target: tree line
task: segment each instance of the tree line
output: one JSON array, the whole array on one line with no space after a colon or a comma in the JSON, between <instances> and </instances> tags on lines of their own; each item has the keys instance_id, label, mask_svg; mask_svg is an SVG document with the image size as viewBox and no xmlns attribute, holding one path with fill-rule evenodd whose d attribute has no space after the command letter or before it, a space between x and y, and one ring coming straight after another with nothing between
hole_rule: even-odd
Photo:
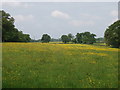
<instances>
[{"instance_id":1,"label":"tree line","mask_svg":"<svg viewBox=\"0 0 120 90\"><path fill-rule=\"evenodd\" d=\"M96 42L95 36L97 35L93 34L89 33L91 32L86 32L82 33L77 33L75 37L71 34L66 35L62 35L61 38L64 43L70 42L77 43L90 44L92 44Z\"/></svg>"},{"instance_id":2,"label":"tree line","mask_svg":"<svg viewBox=\"0 0 120 90\"><path fill-rule=\"evenodd\" d=\"M14 24L15 20L14 18L9 15L11 14L4 12L6 11L1 10L3 11L0 11L0 15L3 15L1 16L0 17L0 32L2 32L2 37L1 36L0 39L2 38L2 43L3 42L40 42L38 41L45 43L47 43L51 41L62 41L64 43L70 43L68 42L76 43L91 44L95 43L96 42L104 42L109 46L115 47L119 48L120 46L120 36L119 38L120 32L120 20L118 20L111 25L106 29L104 34L104 38L96 38L98 39L94 38L97 36L95 34L88 32L77 33L74 37L70 32L68 35L63 35L59 38L61 39L54 39L50 37L51 36L47 34L43 34L42 38L38 40L35 40L31 39L29 34L25 34L21 31L16 28Z\"/></svg>"},{"instance_id":3,"label":"tree line","mask_svg":"<svg viewBox=\"0 0 120 90\"><path fill-rule=\"evenodd\" d=\"M69 42L76 43L91 44L92 44L96 42L95 36L97 35L93 34L89 33L91 32L85 32L83 33L77 33L76 36L74 36L70 33L67 35L62 35L61 37L61 41L66 44L67 43ZM44 43L45 42L46 43L50 42L51 38L50 35L46 34L43 34L41 41Z\"/></svg>"}]
</instances>

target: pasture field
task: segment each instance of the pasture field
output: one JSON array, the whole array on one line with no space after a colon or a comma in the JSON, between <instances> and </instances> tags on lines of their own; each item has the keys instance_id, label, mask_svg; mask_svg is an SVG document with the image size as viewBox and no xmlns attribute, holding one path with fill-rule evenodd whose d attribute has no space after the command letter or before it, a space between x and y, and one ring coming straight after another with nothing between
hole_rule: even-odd
<instances>
[{"instance_id":1,"label":"pasture field","mask_svg":"<svg viewBox=\"0 0 120 90\"><path fill-rule=\"evenodd\" d=\"M117 88L118 86L118 53L119 49L106 47L104 46L87 45L81 44L54 44L34 43L3 43L2 46L2 84L3 88Z\"/></svg>"}]
</instances>

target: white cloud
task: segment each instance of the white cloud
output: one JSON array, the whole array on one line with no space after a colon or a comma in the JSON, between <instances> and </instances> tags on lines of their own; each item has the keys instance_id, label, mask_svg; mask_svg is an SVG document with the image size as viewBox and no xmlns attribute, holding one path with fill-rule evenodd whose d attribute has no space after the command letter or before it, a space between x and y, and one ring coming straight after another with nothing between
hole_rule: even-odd
<instances>
[{"instance_id":1,"label":"white cloud","mask_svg":"<svg viewBox=\"0 0 120 90\"><path fill-rule=\"evenodd\" d=\"M68 14L57 10L56 10L52 12L51 15L52 16L58 18L60 18L69 19L70 17Z\"/></svg>"},{"instance_id":2,"label":"white cloud","mask_svg":"<svg viewBox=\"0 0 120 90\"><path fill-rule=\"evenodd\" d=\"M118 11L116 10L114 10L110 12L110 15L114 17L117 17L118 15Z\"/></svg>"},{"instance_id":3,"label":"white cloud","mask_svg":"<svg viewBox=\"0 0 120 90\"><path fill-rule=\"evenodd\" d=\"M35 18L34 17L33 15L25 15L27 16L23 15L15 15L17 16L12 16L14 17L16 22L22 22L27 21L31 21Z\"/></svg>"},{"instance_id":4,"label":"white cloud","mask_svg":"<svg viewBox=\"0 0 120 90\"><path fill-rule=\"evenodd\" d=\"M93 26L94 24L94 22L92 21L84 21L75 20L71 21L68 23L76 27L85 26Z\"/></svg>"}]
</instances>

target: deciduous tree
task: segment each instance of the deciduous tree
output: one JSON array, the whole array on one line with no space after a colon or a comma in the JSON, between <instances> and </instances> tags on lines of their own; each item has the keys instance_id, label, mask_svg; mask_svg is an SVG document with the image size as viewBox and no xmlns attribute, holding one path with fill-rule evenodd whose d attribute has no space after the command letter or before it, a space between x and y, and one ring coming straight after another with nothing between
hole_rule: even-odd
<instances>
[{"instance_id":1,"label":"deciduous tree","mask_svg":"<svg viewBox=\"0 0 120 90\"><path fill-rule=\"evenodd\" d=\"M50 42L51 38L48 34L43 34L41 41L44 43L46 43Z\"/></svg>"},{"instance_id":2,"label":"deciduous tree","mask_svg":"<svg viewBox=\"0 0 120 90\"><path fill-rule=\"evenodd\" d=\"M2 29L0 26L0 30L3 30L1 31L0 32L2 32L2 41L5 42L29 42L31 39L29 35L30 34L23 34L21 30L20 32L17 28L16 29L14 24L15 20L14 18L9 15L11 14L4 12L6 11L1 10L3 11L0 11L1 14L2 12L2 16L0 18L0 22L2 22Z\"/></svg>"},{"instance_id":3,"label":"deciduous tree","mask_svg":"<svg viewBox=\"0 0 120 90\"><path fill-rule=\"evenodd\" d=\"M61 38L62 42L66 43L70 41L69 37L66 35L62 35Z\"/></svg>"},{"instance_id":4,"label":"deciduous tree","mask_svg":"<svg viewBox=\"0 0 120 90\"><path fill-rule=\"evenodd\" d=\"M107 28L104 34L105 41L107 45L118 48L119 46L120 48L120 20L119 20L115 22Z\"/></svg>"}]
</instances>

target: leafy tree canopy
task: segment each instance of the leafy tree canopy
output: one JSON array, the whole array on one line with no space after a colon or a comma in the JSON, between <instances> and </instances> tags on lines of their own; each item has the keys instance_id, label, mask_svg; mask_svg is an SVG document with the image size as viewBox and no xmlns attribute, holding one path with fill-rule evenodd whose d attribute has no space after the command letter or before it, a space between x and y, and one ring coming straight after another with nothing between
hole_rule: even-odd
<instances>
[{"instance_id":1,"label":"leafy tree canopy","mask_svg":"<svg viewBox=\"0 0 120 90\"><path fill-rule=\"evenodd\" d=\"M2 41L5 42L29 42L31 39L29 35L30 34L23 34L21 30L20 32L17 28L16 29L14 24L15 20L14 18L9 15L11 14L4 12L6 11L1 10L3 11L0 11L1 14L2 12L1 16L2 15L0 18L0 22L2 22L2 26L1 24L2 28L0 26L0 30L3 30L1 31L2 33Z\"/></svg>"},{"instance_id":2,"label":"leafy tree canopy","mask_svg":"<svg viewBox=\"0 0 120 90\"><path fill-rule=\"evenodd\" d=\"M90 44L94 44L92 43L96 42L95 36L97 35L93 34L89 33L91 32L85 32L83 33L77 33L76 38L77 43Z\"/></svg>"},{"instance_id":3,"label":"leafy tree canopy","mask_svg":"<svg viewBox=\"0 0 120 90\"><path fill-rule=\"evenodd\" d=\"M120 33L120 20L119 20L115 22L107 28L104 34L105 41L108 46L116 47L116 48L120 47L120 35L119 37Z\"/></svg>"},{"instance_id":4,"label":"leafy tree canopy","mask_svg":"<svg viewBox=\"0 0 120 90\"><path fill-rule=\"evenodd\" d=\"M44 43L46 43L50 42L51 38L48 34L43 34L41 41Z\"/></svg>"},{"instance_id":5,"label":"leafy tree canopy","mask_svg":"<svg viewBox=\"0 0 120 90\"><path fill-rule=\"evenodd\" d=\"M62 42L66 43L70 41L69 37L66 35L62 35L61 38Z\"/></svg>"},{"instance_id":6,"label":"leafy tree canopy","mask_svg":"<svg viewBox=\"0 0 120 90\"><path fill-rule=\"evenodd\" d=\"M71 42L73 40L74 36L70 33L69 32L68 37L70 40Z\"/></svg>"}]
</instances>

